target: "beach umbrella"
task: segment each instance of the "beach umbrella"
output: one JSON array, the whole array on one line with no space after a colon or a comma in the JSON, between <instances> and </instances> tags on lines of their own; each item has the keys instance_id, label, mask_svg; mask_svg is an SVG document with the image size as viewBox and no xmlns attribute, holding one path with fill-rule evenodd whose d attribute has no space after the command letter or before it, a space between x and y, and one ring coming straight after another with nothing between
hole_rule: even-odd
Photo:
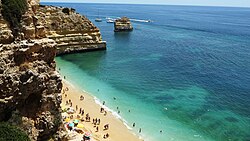
<instances>
[{"instance_id":1,"label":"beach umbrella","mask_svg":"<svg viewBox=\"0 0 250 141\"><path fill-rule=\"evenodd\" d=\"M82 124L78 124L77 127L79 128L83 128L85 126Z\"/></svg>"},{"instance_id":2,"label":"beach umbrella","mask_svg":"<svg viewBox=\"0 0 250 141\"><path fill-rule=\"evenodd\" d=\"M65 122L70 122L70 118L65 118Z\"/></svg>"},{"instance_id":3,"label":"beach umbrella","mask_svg":"<svg viewBox=\"0 0 250 141\"><path fill-rule=\"evenodd\" d=\"M79 121L80 120L76 119L75 118L74 123L79 123Z\"/></svg>"},{"instance_id":4,"label":"beach umbrella","mask_svg":"<svg viewBox=\"0 0 250 141\"><path fill-rule=\"evenodd\" d=\"M71 127L74 127L74 123L71 123L67 126Z\"/></svg>"}]
</instances>

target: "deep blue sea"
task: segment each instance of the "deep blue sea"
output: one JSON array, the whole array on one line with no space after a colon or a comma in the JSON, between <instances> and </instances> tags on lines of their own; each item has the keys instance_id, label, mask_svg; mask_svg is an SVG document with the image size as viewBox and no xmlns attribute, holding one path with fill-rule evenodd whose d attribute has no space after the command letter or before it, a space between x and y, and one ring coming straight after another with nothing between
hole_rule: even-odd
<instances>
[{"instance_id":1,"label":"deep blue sea","mask_svg":"<svg viewBox=\"0 0 250 141\"><path fill-rule=\"evenodd\" d=\"M48 3L57 6L73 7L78 12L88 17L101 31L103 39L107 41L107 50L103 51L66 55L56 59L58 65L61 69L61 74L66 76L69 81L93 95L101 101L106 101L106 105L116 112L120 111L121 118L131 127L135 121L136 127L132 128L133 132L141 136L147 141L208 141L212 140L219 141L250 141L250 8L203 7L183 6L139 5L93 4ZM132 33L113 33L113 24L106 23L105 17L120 17L123 16L136 19L152 20L152 23L132 22L134 29ZM98 15L98 10L104 22L97 23L93 21ZM143 129L142 133L138 133L139 128Z\"/></svg>"}]
</instances>

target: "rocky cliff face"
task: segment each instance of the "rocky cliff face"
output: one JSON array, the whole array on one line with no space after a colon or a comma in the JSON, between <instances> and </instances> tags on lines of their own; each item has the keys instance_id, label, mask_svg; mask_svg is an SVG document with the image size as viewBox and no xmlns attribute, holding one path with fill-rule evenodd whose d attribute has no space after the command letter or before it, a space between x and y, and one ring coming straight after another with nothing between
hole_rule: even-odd
<instances>
[{"instance_id":1,"label":"rocky cliff face","mask_svg":"<svg viewBox=\"0 0 250 141\"><path fill-rule=\"evenodd\" d=\"M45 140L49 138L57 132L61 124L61 108L60 110L62 82L59 74L56 72L54 58L56 54L56 43L53 39L43 38L38 34L39 29L39 25L37 25L35 13L38 7L38 1L32 0L28 0L28 10L23 17L22 23L22 29L15 41L7 22L0 16L0 121L6 121L14 125L21 127L29 136L33 140Z\"/></svg>"},{"instance_id":2,"label":"rocky cliff face","mask_svg":"<svg viewBox=\"0 0 250 141\"><path fill-rule=\"evenodd\" d=\"M56 43L52 40L48 39L40 39L42 40L24 41L11 44L1 45L0 50L0 121L7 121L24 129L33 140L42 140L47 138L54 133L55 133L60 125L60 118L61 120L60 111L61 95L62 83L59 74L55 70L55 64L54 59L56 51L55 47Z\"/></svg>"},{"instance_id":3,"label":"rocky cliff face","mask_svg":"<svg viewBox=\"0 0 250 141\"><path fill-rule=\"evenodd\" d=\"M8 23L4 20L2 15L0 11L0 44L1 43L11 43L14 39L13 34L12 36L12 32L9 27ZM1 12L2 10L2 5L1 0L0 1L0 10Z\"/></svg>"},{"instance_id":4,"label":"rocky cliff face","mask_svg":"<svg viewBox=\"0 0 250 141\"><path fill-rule=\"evenodd\" d=\"M59 74L56 72L55 67L54 56L62 54L90 50L106 49L106 43L102 41L101 35L99 29L92 24L87 18L76 13L75 13L74 9L51 7L53 6L39 6L39 0L27 0L28 5L28 9L24 15L22 16L20 32L14 37L9 25L7 21L5 21L0 12L0 121L6 121L22 128L29 136L33 140L45 140L58 133L61 123L61 108L60 110L62 82ZM0 11L2 10L1 0L0 1Z\"/></svg>"},{"instance_id":5,"label":"rocky cliff face","mask_svg":"<svg viewBox=\"0 0 250 141\"><path fill-rule=\"evenodd\" d=\"M40 37L41 36L45 36L49 38L54 39L57 43L57 54L62 54L76 52L92 50L106 49L106 42L102 41L101 33L100 32L98 28L90 21L84 16L81 15L75 12L75 10L70 8L63 8L48 6L40 6L40 7L37 12L37 14L38 22L37 20L38 25L44 25L44 27L39 27L39 31L45 30L45 32L38 32ZM45 33L41 35L40 33Z\"/></svg>"}]
</instances>

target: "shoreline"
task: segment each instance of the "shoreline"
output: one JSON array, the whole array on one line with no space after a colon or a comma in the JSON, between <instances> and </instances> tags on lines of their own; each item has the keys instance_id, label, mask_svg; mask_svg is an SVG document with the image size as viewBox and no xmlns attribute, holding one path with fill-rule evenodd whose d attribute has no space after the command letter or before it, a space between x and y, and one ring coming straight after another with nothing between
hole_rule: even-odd
<instances>
[{"instance_id":1,"label":"shoreline","mask_svg":"<svg viewBox=\"0 0 250 141\"><path fill-rule=\"evenodd\" d=\"M78 88L67 80L63 79L63 87L62 102L61 106L62 108L68 106L70 106L65 103L70 99L72 102L72 106L76 111L73 115L73 119L75 119L81 114L77 114L79 113L79 108L84 109L84 115L89 114L91 119L87 123L86 121L80 122L80 123L84 125L84 131L91 132L92 136L91 140L98 141L129 141L127 140L134 141L143 141L143 139L131 130L131 129L127 124L125 120L123 120L121 116L116 114L113 110L106 106L101 103L100 100L95 97L91 95L85 91ZM100 119L100 124L95 126L92 121L92 120L96 118ZM82 134L78 134L75 139L70 139L73 140L77 140L81 139L83 135ZM109 129L104 131L103 127L107 124L109 125ZM102 108L107 112L106 116L105 114L100 112L101 107ZM104 139L104 135L105 135L108 134L109 136L108 138ZM84 98L81 102L80 98L81 94ZM65 113L62 113L62 116L65 116ZM72 131L70 131L69 134L72 134ZM78 111L76 108L76 104L78 109ZM97 130L97 126L98 128L98 133Z\"/></svg>"}]
</instances>

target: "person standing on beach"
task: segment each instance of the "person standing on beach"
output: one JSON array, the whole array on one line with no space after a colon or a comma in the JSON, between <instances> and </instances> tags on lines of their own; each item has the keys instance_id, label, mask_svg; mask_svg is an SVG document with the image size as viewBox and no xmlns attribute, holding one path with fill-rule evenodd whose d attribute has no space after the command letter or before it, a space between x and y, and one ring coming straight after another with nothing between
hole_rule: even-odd
<instances>
[{"instance_id":1,"label":"person standing on beach","mask_svg":"<svg viewBox=\"0 0 250 141\"><path fill-rule=\"evenodd\" d=\"M139 130L139 133L141 133L141 127Z\"/></svg>"},{"instance_id":2,"label":"person standing on beach","mask_svg":"<svg viewBox=\"0 0 250 141\"><path fill-rule=\"evenodd\" d=\"M82 112L81 114L83 117L84 113L84 109L82 109Z\"/></svg>"},{"instance_id":3,"label":"person standing on beach","mask_svg":"<svg viewBox=\"0 0 250 141\"><path fill-rule=\"evenodd\" d=\"M133 127L135 127L135 123L133 123Z\"/></svg>"},{"instance_id":4,"label":"person standing on beach","mask_svg":"<svg viewBox=\"0 0 250 141\"><path fill-rule=\"evenodd\" d=\"M96 130L97 133L99 129L97 125Z\"/></svg>"},{"instance_id":5,"label":"person standing on beach","mask_svg":"<svg viewBox=\"0 0 250 141\"><path fill-rule=\"evenodd\" d=\"M102 120L98 119L98 125L100 125L100 121Z\"/></svg>"},{"instance_id":6,"label":"person standing on beach","mask_svg":"<svg viewBox=\"0 0 250 141\"><path fill-rule=\"evenodd\" d=\"M79 109L79 114L81 114L82 110L82 108Z\"/></svg>"}]
</instances>

